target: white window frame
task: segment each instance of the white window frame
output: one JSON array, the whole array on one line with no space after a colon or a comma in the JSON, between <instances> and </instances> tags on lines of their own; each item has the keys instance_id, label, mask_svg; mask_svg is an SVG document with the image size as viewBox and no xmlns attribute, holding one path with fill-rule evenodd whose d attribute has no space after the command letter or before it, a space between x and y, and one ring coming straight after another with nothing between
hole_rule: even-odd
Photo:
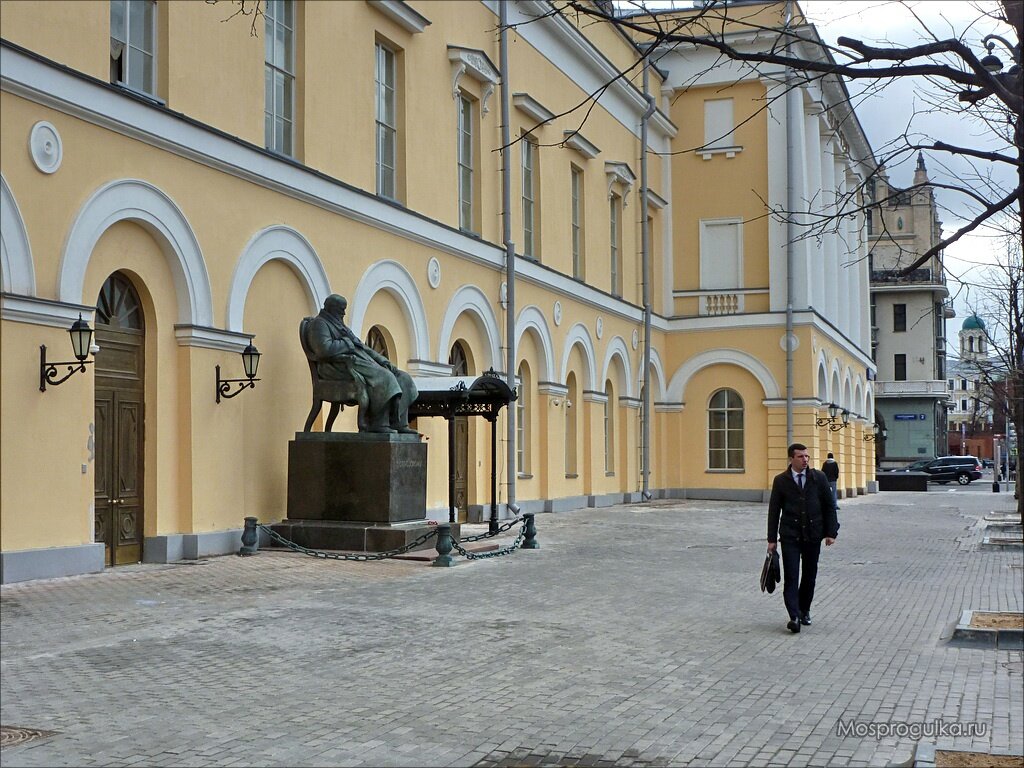
<instances>
[{"instance_id":1,"label":"white window frame","mask_svg":"<svg viewBox=\"0 0 1024 768\"><path fill-rule=\"evenodd\" d=\"M265 146L270 150L290 157L294 155L295 141L295 36L296 8L293 0L269 0L264 4L265 30ZM279 30L284 40L285 52L278 56ZM281 89L280 104L278 98L278 85ZM290 27L286 20L290 20Z\"/></svg>"},{"instance_id":2,"label":"white window frame","mask_svg":"<svg viewBox=\"0 0 1024 768\"><path fill-rule=\"evenodd\" d=\"M146 95L155 96L157 84L157 16L155 0L111 0L110 9L111 13L110 22L111 60L113 64L115 46L121 46L120 61L121 77L116 79L112 76L112 82ZM150 15L148 21L144 18L143 25L148 24L151 44L151 51L145 48L145 41L136 39L132 34L133 21L139 12ZM150 59L151 63L149 83L142 74L136 74L133 53ZM115 29L114 14L117 7L123 8L123 28Z\"/></svg>"},{"instance_id":3,"label":"white window frame","mask_svg":"<svg viewBox=\"0 0 1024 768\"><path fill-rule=\"evenodd\" d=\"M529 446L530 435L529 422L531 413L530 402L530 372L525 362L521 362L517 370L517 376L520 382L516 407L516 456L517 474L526 476L529 472L529 461L530 457Z\"/></svg>"},{"instance_id":4,"label":"white window frame","mask_svg":"<svg viewBox=\"0 0 1024 768\"><path fill-rule=\"evenodd\" d=\"M398 126L397 73L398 59L396 51L379 41L375 42L375 162L376 194L387 199L398 200ZM388 151L386 137L390 137L390 154ZM390 79L388 76L390 63Z\"/></svg>"},{"instance_id":5,"label":"white window frame","mask_svg":"<svg viewBox=\"0 0 1024 768\"><path fill-rule=\"evenodd\" d=\"M522 188L523 245L522 256L538 259L538 244L536 240L537 230L537 171L538 150L537 145L526 136L523 136L521 155Z\"/></svg>"},{"instance_id":6,"label":"white window frame","mask_svg":"<svg viewBox=\"0 0 1024 768\"><path fill-rule=\"evenodd\" d=\"M475 122L476 104L466 94L460 93L457 100L458 110L457 158L458 166L459 208L459 228L465 231L476 232L475 189L475 155L476 139Z\"/></svg>"},{"instance_id":7,"label":"white window frame","mask_svg":"<svg viewBox=\"0 0 1024 768\"><path fill-rule=\"evenodd\" d=\"M618 195L613 193L609 199L610 247L609 251L610 263L610 293L619 298L622 294L621 282L622 262L621 222L622 216L622 198Z\"/></svg>"},{"instance_id":8,"label":"white window frame","mask_svg":"<svg viewBox=\"0 0 1024 768\"><path fill-rule=\"evenodd\" d=\"M576 393L577 380L574 373L570 373L566 381L566 393L564 399L564 429L565 433L564 458L564 468L566 477L578 477L578 458L577 421L575 408L579 406L571 399Z\"/></svg>"},{"instance_id":9,"label":"white window frame","mask_svg":"<svg viewBox=\"0 0 1024 768\"><path fill-rule=\"evenodd\" d=\"M580 280L585 279L584 260L585 253L584 208L584 174L583 170L571 164L571 238L573 278Z\"/></svg>"},{"instance_id":10,"label":"white window frame","mask_svg":"<svg viewBox=\"0 0 1024 768\"><path fill-rule=\"evenodd\" d=\"M711 472L745 472L745 429L746 425L745 410L745 404L739 392L729 387L723 387L714 391L709 398L706 410L707 416L707 448L706 452L707 470ZM725 426L721 428L712 428L711 420L713 412L725 412ZM712 448L712 432L720 432L724 434L724 448ZM713 403L717 394L726 393L726 406L722 408L714 407ZM731 466L729 452L737 449L740 453L740 466ZM713 452L724 456L724 466L714 466L712 459ZM730 425L730 417L731 413L739 413L740 427L734 427ZM739 401L739 407L729 406L728 401L729 397L728 393L732 393ZM734 447L733 442L730 438L738 435L739 448Z\"/></svg>"}]
</instances>

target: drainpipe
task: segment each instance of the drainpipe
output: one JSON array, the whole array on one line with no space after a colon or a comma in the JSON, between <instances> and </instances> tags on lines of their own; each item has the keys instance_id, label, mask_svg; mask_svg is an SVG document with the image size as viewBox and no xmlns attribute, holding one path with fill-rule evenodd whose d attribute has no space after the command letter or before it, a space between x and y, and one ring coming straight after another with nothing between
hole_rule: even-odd
<instances>
[{"instance_id":1,"label":"drainpipe","mask_svg":"<svg viewBox=\"0 0 1024 768\"><path fill-rule=\"evenodd\" d=\"M794 86L791 68L786 67L784 79L786 94L787 173L787 207L788 211L786 230L786 317L785 322L786 344L786 424L787 446L793 443L793 345L792 341L794 324L793 309L794 277L794 242L796 234L796 224L793 219L796 208L796 199L794 184L797 147L795 143L796 136L795 121L802 110L799 102L800 92ZM788 33L792 22L792 0L787 0L785 28ZM792 37L787 35L786 54L792 56Z\"/></svg>"},{"instance_id":2,"label":"drainpipe","mask_svg":"<svg viewBox=\"0 0 1024 768\"><path fill-rule=\"evenodd\" d=\"M501 104L502 126L501 130L502 152L502 218L506 268L506 375L509 388L515 390L516 341L515 336L515 248L511 236L511 172L510 123L511 95L508 83L507 0L499 0L500 39L500 56L499 63L502 95ZM510 402L506 413L507 439L506 474L507 478L507 507L514 516L520 511L516 503L516 406Z\"/></svg>"},{"instance_id":3,"label":"drainpipe","mask_svg":"<svg viewBox=\"0 0 1024 768\"><path fill-rule=\"evenodd\" d=\"M643 447L641 461L642 485L641 498L645 501L652 499L649 488L650 468L650 399L651 325L649 218L648 205L648 123L656 108L655 100L649 93L649 61L645 58L643 70L643 92L648 104L641 121L641 191L642 263L642 291L644 339L643 360L643 375L641 439Z\"/></svg>"}]
</instances>

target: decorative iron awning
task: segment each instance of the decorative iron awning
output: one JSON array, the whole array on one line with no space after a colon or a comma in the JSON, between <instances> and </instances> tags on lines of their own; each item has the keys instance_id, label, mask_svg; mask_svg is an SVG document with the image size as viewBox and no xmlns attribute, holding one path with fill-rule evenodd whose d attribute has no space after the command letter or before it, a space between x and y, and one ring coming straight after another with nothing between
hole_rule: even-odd
<instances>
[{"instance_id":1,"label":"decorative iron awning","mask_svg":"<svg viewBox=\"0 0 1024 768\"><path fill-rule=\"evenodd\" d=\"M409 406L409 418L438 417L445 418L448 424L449 514L450 523L455 521L455 446L454 425L456 416L481 416L491 423L491 514L488 527L492 533L497 532L497 418L501 409L518 398L516 391L510 388L499 374L490 369L474 380L470 377L437 377L417 379L418 399Z\"/></svg>"},{"instance_id":2,"label":"decorative iron awning","mask_svg":"<svg viewBox=\"0 0 1024 768\"><path fill-rule=\"evenodd\" d=\"M492 368L474 380L469 377L438 377L416 379L419 397L409 408L409 418L438 417L450 419L456 416L481 416L492 422L496 419L501 409L517 399L517 395Z\"/></svg>"}]
</instances>

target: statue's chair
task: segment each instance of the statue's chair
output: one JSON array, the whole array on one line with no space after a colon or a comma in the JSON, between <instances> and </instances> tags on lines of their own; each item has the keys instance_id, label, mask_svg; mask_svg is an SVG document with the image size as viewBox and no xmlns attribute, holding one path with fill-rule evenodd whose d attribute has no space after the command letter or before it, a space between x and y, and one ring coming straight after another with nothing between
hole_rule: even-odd
<instances>
[{"instance_id":1,"label":"statue's chair","mask_svg":"<svg viewBox=\"0 0 1024 768\"><path fill-rule=\"evenodd\" d=\"M312 387L312 406L305 423L303 432L309 432L315 419L320 412L325 401L331 404L324 431L331 431L334 421L344 406L354 406L359 408L360 419L366 411L369 401L365 386L349 367L347 376L341 379L321 380L318 374L317 365L309 339L309 334L314 317L306 317L300 323L299 334L301 346L309 364ZM333 363L345 369L349 364L347 360Z\"/></svg>"}]
</instances>

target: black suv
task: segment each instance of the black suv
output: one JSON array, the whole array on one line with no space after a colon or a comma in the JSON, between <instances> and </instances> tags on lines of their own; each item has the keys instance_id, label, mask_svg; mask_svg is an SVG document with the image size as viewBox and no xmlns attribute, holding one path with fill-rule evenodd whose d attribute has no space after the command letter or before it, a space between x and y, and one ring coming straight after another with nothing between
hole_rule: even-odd
<instances>
[{"instance_id":1,"label":"black suv","mask_svg":"<svg viewBox=\"0 0 1024 768\"><path fill-rule=\"evenodd\" d=\"M906 471L924 472L930 475L929 481L944 484L954 480L961 485L967 485L974 480L982 479L981 465L978 459L972 456L946 456L923 461L916 462L907 467Z\"/></svg>"}]
</instances>

